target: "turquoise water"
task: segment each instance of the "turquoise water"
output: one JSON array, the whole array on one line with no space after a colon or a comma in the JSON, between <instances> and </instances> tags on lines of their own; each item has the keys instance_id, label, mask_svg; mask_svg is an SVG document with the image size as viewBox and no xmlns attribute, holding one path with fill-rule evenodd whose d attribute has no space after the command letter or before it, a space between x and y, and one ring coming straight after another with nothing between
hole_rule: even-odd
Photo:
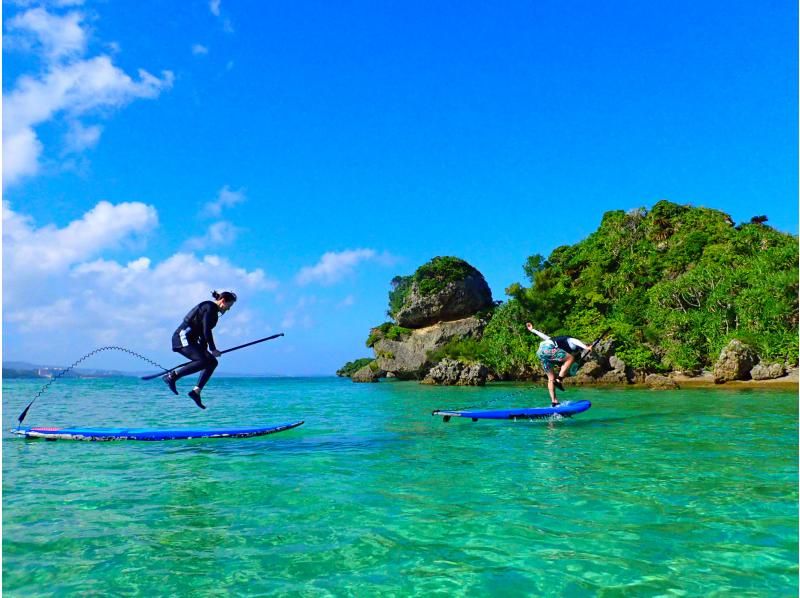
<instances>
[{"instance_id":1,"label":"turquoise water","mask_svg":"<svg viewBox=\"0 0 800 598\"><path fill-rule=\"evenodd\" d=\"M176 427L269 424L305 419L305 426L275 435L248 439L102 443L30 440L10 436L8 429L42 383L10 380L3 382L3 590L9 595L165 595L428 596L605 596L638 595L797 596L798 590L798 413L796 392L706 390L668 392L574 389L563 397L592 400L593 408L571 420L552 422L443 421L429 415L433 408L544 406L547 402L545 389L504 384L481 388L438 388L409 383L354 384L345 379L213 379L204 396L208 411L199 411L187 397L174 397L157 381L147 383L132 379L59 381L33 406L25 424Z\"/></svg>"}]
</instances>

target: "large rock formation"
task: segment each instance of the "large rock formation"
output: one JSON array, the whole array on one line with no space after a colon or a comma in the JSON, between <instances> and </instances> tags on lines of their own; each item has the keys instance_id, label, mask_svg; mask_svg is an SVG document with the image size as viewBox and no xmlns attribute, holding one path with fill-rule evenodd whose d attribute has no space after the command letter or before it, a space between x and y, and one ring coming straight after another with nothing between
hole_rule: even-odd
<instances>
[{"instance_id":1,"label":"large rock formation","mask_svg":"<svg viewBox=\"0 0 800 598\"><path fill-rule=\"evenodd\" d=\"M718 360L714 366L714 381L719 384L728 381L749 379L752 368L758 361L758 357L752 348L738 340L734 339L723 349Z\"/></svg>"},{"instance_id":2,"label":"large rock formation","mask_svg":"<svg viewBox=\"0 0 800 598\"><path fill-rule=\"evenodd\" d=\"M462 279L445 283L441 289L426 294L419 282L414 281L402 306L395 316L398 325L408 328L420 328L444 321L459 320L491 307L493 303L490 289L481 273L475 270Z\"/></svg>"},{"instance_id":3,"label":"large rock formation","mask_svg":"<svg viewBox=\"0 0 800 598\"><path fill-rule=\"evenodd\" d=\"M409 331L408 335L398 341L382 337L373 344L378 367L401 379L421 379L434 364L428 355L451 341L466 338L480 338L486 324L484 320L472 316L458 320L443 322Z\"/></svg>"},{"instance_id":4,"label":"large rock formation","mask_svg":"<svg viewBox=\"0 0 800 598\"><path fill-rule=\"evenodd\" d=\"M423 379L431 368L442 358L441 351L437 356L433 355L449 343L471 338L480 339L487 322L479 313L493 307L491 292L482 274L465 261L454 257L436 257L418 268L413 275L395 277L392 281L393 288L389 297L389 313L397 323L388 322L372 329L367 344L375 351L377 367L389 376L405 379ZM465 380L485 380L487 373L480 368L466 368L467 372Z\"/></svg>"}]
</instances>

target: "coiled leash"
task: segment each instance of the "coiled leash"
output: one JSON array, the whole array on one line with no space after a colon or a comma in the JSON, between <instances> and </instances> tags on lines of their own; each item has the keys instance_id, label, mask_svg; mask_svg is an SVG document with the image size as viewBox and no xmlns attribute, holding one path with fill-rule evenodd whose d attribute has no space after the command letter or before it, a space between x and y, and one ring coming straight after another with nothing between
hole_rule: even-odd
<instances>
[{"instance_id":1,"label":"coiled leash","mask_svg":"<svg viewBox=\"0 0 800 598\"><path fill-rule=\"evenodd\" d=\"M88 358L98 353L109 350L116 350L130 354L162 370L167 369L148 358L127 348L116 346L105 346L94 350L80 358L71 365L54 376L42 387L20 415L19 414L17 428L19 429L29 410L35 401L55 382Z\"/></svg>"}]
</instances>

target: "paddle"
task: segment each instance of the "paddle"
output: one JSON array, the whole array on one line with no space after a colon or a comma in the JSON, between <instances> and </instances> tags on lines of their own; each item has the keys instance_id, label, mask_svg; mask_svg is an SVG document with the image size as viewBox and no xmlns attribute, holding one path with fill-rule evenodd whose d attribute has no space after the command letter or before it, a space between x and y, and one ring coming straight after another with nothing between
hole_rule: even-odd
<instances>
[{"instance_id":1,"label":"paddle","mask_svg":"<svg viewBox=\"0 0 800 598\"><path fill-rule=\"evenodd\" d=\"M224 354L263 342L284 336L284 333L280 333L244 344L230 348L220 352L220 354ZM190 361L179 365L172 368L156 374L141 377L142 380L151 380L164 375L186 365L193 362Z\"/></svg>"},{"instance_id":2,"label":"paddle","mask_svg":"<svg viewBox=\"0 0 800 598\"><path fill-rule=\"evenodd\" d=\"M602 334L589 345L594 347L612 330L606 329ZM587 358L589 354L593 352L593 349L587 349L582 352L579 361L583 361Z\"/></svg>"},{"instance_id":3,"label":"paddle","mask_svg":"<svg viewBox=\"0 0 800 598\"><path fill-rule=\"evenodd\" d=\"M593 350L587 349L583 351L578 359L572 365L569 370L569 376L575 376L580 368L581 368L586 359ZM589 346L595 347L610 331L610 329L607 329L594 341Z\"/></svg>"}]
</instances>

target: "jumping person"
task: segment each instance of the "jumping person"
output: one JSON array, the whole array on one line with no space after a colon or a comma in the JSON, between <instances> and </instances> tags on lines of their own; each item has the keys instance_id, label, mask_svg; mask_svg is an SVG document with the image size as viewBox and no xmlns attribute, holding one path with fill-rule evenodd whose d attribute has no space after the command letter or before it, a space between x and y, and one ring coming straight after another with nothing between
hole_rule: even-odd
<instances>
[{"instance_id":1,"label":"jumping person","mask_svg":"<svg viewBox=\"0 0 800 598\"><path fill-rule=\"evenodd\" d=\"M161 377L174 394L178 394L176 383L178 379L203 370L195 387L187 395L202 409L206 409L201 400L202 390L211 377L218 364L217 358L221 355L214 342L212 330L217 324L219 315L228 311L237 300L236 294L228 291L219 293L215 290L211 292L215 301L203 301L190 310L172 336L172 349L193 361Z\"/></svg>"},{"instance_id":2,"label":"jumping person","mask_svg":"<svg viewBox=\"0 0 800 598\"><path fill-rule=\"evenodd\" d=\"M587 346L581 341L573 337L563 336L551 337L533 328L530 322L525 324L528 330L543 339L537 351L537 355L548 378L548 388L552 406L560 405L556 397L555 387L564 392L563 379L568 373L580 350L589 351L593 350L594 344ZM560 366L558 374L553 371L556 365Z\"/></svg>"}]
</instances>

